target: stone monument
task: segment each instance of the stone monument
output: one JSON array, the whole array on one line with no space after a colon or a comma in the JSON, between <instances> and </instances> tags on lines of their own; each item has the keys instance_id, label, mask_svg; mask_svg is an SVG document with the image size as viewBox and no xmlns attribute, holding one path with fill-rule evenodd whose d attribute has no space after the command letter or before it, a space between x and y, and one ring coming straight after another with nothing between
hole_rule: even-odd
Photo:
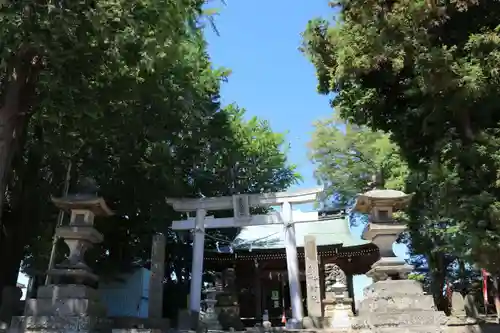
<instances>
[{"instance_id":1,"label":"stone monument","mask_svg":"<svg viewBox=\"0 0 500 333\"><path fill-rule=\"evenodd\" d=\"M323 300L324 312L324 316L323 327L345 330L351 327L352 308L352 299L348 297L347 279L345 274L337 264L325 264L325 299Z\"/></svg>"},{"instance_id":2,"label":"stone monument","mask_svg":"<svg viewBox=\"0 0 500 333\"><path fill-rule=\"evenodd\" d=\"M374 189L358 197L355 208L359 212L369 214L369 222L363 233L363 238L371 241L379 247L381 259L373 264L367 275L373 278L374 283L364 289L365 299L360 303L359 315L353 325L355 329L380 333L397 332L444 332L443 326L446 322L446 314L435 309L432 296L424 294L421 283L406 279L414 267L407 264L404 260L397 258L392 249L393 244L406 227L393 218L393 212L406 207L412 196L399 191Z\"/></svg>"},{"instance_id":3,"label":"stone monument","mask_svg":"<svg viewBox=\"0 0 500 333\"><path fill-rule=\"evenodd\" d=\"M148 314L148 318L155 319L162 318L163 314L163 283L165 272L165 257L166 239L163 234L159 233L153 236L151 259L151 274L149 282L149 291Z\"/></svg>"},{"instance_id":4,"label":"stone monument","mask_svg":"<svg viewBox=\"0 0 500 333\"><path fill-rule=\"evenodd\" d=\"M465 302L464 298L460 292L454 291L453 291L451 299L451 315L458 318L464 318L466 317L465 306Z\"/></svg>"},{"instance_id":5,"label":"stone monument","mask_svg":"<svg viewBox=\"0 0 500 333\"><path fill-rule=\"evenodd\" d=\"M477 319L479 316L479 311L476 300L476 296L473 293L469 293L465 296L464 301L464 310L466 314L467 317L470 318Z\"/></svg>"},{"instance_id":6,"label":"stone monument","mask_svg":"<svg viewBox=\"0 0 500 333\"><path fill-rule=\"evenodd\" d=\"M454 326L460 326L466 324L474 324L478 322L475 318L467 317L465 300L461 293L457 291L453 291L451 299L451 315L446 325L453 327Z\"/></svg>"},{"instance_id":7,"label":"stone monument","mask_svg":"<svg viewBox=\"0 0 500 333\"><path fill-rule=\"evenodd\" d=\"M319 328L321 325L320 320L322 316L321 293L319 274L319 266L316 242L316 237L312 235L306 235L304 238L305 265L306 283L306 288L308 317L304 317L302 324L303 328Z\"/></svg>"},{"instance_id":8,"label":"stone monument","mask_svg":"<svg viewBox=\"0 0 500 333\"><path fill-rule=\"evenodd\" d=\"M106 318L106 309L100 301L97 290L89 285L96 286L98 278L85 263L84 258L85 253L93 244L102 242L104 236L94 228L94 216L109 216L113 214L106 204L103 198L97 195L97 186L90 180L81 181L80 191L76 194L60 198L52 198L53 203L59 208L70 213L70 225L57 227L55 233L57 237L62 238L69 248L69 255L63 262L47 272L57 284L51 284L39 288L36 299L26 299L25 316L13 318L11 327L12 331L37 332L96 332L109 327Z\"/></svg>"}]
</instances>

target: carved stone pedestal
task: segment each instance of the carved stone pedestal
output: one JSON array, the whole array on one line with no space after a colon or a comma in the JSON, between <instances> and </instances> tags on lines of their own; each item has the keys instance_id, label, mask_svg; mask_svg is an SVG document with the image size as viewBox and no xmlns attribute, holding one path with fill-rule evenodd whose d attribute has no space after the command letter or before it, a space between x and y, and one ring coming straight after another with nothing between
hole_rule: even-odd
<instances>
[{"instance_id":1,"label":"carved stone pedestal","mask_svg":"<svg viewBox=\"0 0 500 333\"><path fill-rule=\"evenodd\" d=\"M432 296L424 295L420 282L409 280L387 280L376 282L365 288L365 299L360 303L359 316L354 319L353 324L353 328L365 332L363 330L380 333L411 332L444 332L444 326L447 320L446 315L442 312L437 311L434 307Z\"/></svg>"},{"instance_id":2,"label":"carved stone pedestal","mask_svg":"<svg viewBox=\"0 0 500 333\"><path fill-rule=\"evenodd\" d=\"M105 318L106 312L104 305L100 302L97 290L83 285L66 285L62 286L52 285L48 285L40 288L36 299L32 299L26 300L25 315L21 317L13 317L10 332L41 332L45 333L52 332L70 331L75 332L91 332L109 330L111 323Z\"/></svg>"},{"instance_id":3,"label":"carved stone pedestal","mask_svg":"<svg viewBox=\"0 0 500 333\"><path fill-rule=\"evenodd\" d=\"M353 315L352 310L351 303L352 305L352 299L345 297L339 297L340 295L336 297L334 293L326 293L326 297L323 301L324 315L322 326L326 329L330 328L337 329L347 329L351 327L351 319Z\"/></svg>"}]
</instances>

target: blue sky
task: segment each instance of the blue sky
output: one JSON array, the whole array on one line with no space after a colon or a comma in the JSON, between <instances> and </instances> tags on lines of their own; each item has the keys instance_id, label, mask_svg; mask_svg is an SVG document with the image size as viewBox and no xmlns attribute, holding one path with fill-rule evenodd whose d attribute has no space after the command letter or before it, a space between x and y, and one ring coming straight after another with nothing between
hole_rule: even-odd
<instances>
[{"instance_id":1,"label":"blue sky","mask_svg":"<svg viewBox=\"0 0 500 333\"><path fill-rule=\"evenodd\" d=\"M314 167L307 157L307 145L310 139L314 121L332 115L328 97L320 95L316 92L317 83L314 68L298 50L301 42L301 34L310 19L317 17L332 18L333 12L326 0L247 0L228 0L225 7L215 0L211 6L220 8L220 14L214 21L220 36L208 27L206 34L209 45L209 53L215 66L222 66L233 70L228 82L222 86L222 103L226 105L234 102L247 110L249 116L256 116L269 121L275 131L288 133L287 138L291 147L288 155L291 163L296 164L305 181L299 187L312 187L316 185L313 175ZM354 280L356 300L363 298L363 288L372 282L365 276L356 276ZM394 251L400 256L406 256L406 246L394 245ZM362 226L351 230L356 237L360 237Z\"/></svg>"}]
</instances>

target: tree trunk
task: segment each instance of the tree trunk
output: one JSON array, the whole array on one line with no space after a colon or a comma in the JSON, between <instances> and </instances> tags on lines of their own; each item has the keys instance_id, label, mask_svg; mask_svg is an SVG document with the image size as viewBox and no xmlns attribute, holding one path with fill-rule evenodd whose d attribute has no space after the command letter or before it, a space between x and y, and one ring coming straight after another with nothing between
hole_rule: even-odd
<instances>
[{"instance_id":1,"label":"tree trunk","mask_svg":"<svg viewBox=\"0 0 500 333\"><path fill-rule=\"evenodd\" d=\"M16 214L11 210L16 208L11 206L4 215L1 220L2 232L0 235L0 253L3 259L2 264L2 269L0 275L0 291L6 286L14 286L16 285L23 253L24 242L23 241L25 230L23 230L24 224L16 219ZM22 185L22 181L13 188L13 192L19 192ZM9 165L12 161L12 152L9 157ZM14 141L11 141L10 145L14 147ZM16 201L16 196L14 193L14 201ZM5 189L0 193L5 194ZM19 176L22 176L22 171Z\"/></svg>"},{"instance_id":2,"label":"tree trunk","mask_svg":"<svg viewBox=\"0 0 500 333\"><path fill-rule=\"evenodd\" d=\"M13 60L8 72L5 82L1 82L6 86L0 110L0 228L0 255L3 259L0 275L0 292L6 286L16 285L20 262L18 253L20 250L22 259L23 235L26 231L18 221L12 220L8 223L4 223L2 216L4 212L5 195L7 186L7 181L10 174L13 156L16 152L21 152L23 132L26 128L29 120L29 114L35 93L35 84L40 68L40 63L33 49L21 47L17 55Z\"/></svg>"},{"instance_id":3,"label":"tree trunk","mask_svg":"<svg viewBox=\"0 0 500 333\"><path fill-rule=\"evenodd\" d=\"M3 220L7 231L4 241L1 245L1 250L9 255L4 256L4 264L0 278L0 286L11 286L16 284L19 272L20 265L24 254L24 247L30 236L30 232L33 228L31 223L37 223L37 216L39 199L36 187L38 183L41 162L42 158L41 154L32 149L28 155L26 163L23 161L24 155L21 148L18 152L16 167L17 179L11 193L11 204L9 209ZM19 139L19 143L23 142L26 136L25 131ZM40 131L36 136L41 141Z\"/></svg>"},{"instance_id":4,"label":"tree trunk","mask_svg":"<svg viewBox=\"0 0 500 333\"><path fill-rule=\"evenodd\" d=\"M446 267L444 258L442 253L437 253L429 256L429 268L431 272L431 289L434 301L436 306L439 311L443 311L449 315L450 310L449 305L449 301L444 292L444 288L446 283Z\"/></svg>"},{"instance_id":5,"label":"tree trunk","mask_svg":"<svg viewBox=\"0 0 500 333\"><path fill-rule=\"evenodd\" d=\"M31 105L35 92L35 84L40 68L40 61L37 56L34 49L24 48L22 46L8 73L6 85L7 85L2 107L0 109L0 225L3 211L3 207L8 176L10 171L13 154L15 154L16 142L22 134L19 131L25 130L29 116L31 109Z\"/></svg>"}]
</instances>

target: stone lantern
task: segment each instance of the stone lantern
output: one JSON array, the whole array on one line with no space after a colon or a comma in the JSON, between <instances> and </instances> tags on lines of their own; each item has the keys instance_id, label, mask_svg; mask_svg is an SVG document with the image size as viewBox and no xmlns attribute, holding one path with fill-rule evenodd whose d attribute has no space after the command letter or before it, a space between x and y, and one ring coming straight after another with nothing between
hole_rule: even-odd
<instances>
[{"instance_id":1,"label":"stone lantern","mask_svg":"<svg viewBox=\"0 0 500 333\"><path fill-rule=\"evenodd\" d=\"M402 232L406 231L406 225L398 223L393 217L393 213L398 210L404 209L408 204L412 196L400 191L383 189L374 189L359 196L355 206L355 210L369 215L369 222L363 231L362 238L373 242L379 249L381 257L380 260L373 264L371 270L366 274L376 281L390 279L406 279L409 273L413 270L412 266L407 264L403 259L397 257L394 253L392 248L393 244Z\"/></svg>"},{"instance_id":2,"label":"stone lantern","mask_svg":"<svg viewBox=\"0 0 500 333\"><path fill-rule=\"evenodd\" d=\"M406 226L394 220L393 213L398 210L406 208L412 196L399 191L374 189L363 194L358 197L355 208L359 212L369 214L369 222L362 235L363 238L371 241L378 246L381 256L380 260L373 264L367 275L373 278L374 283L364 289L364 299L360 302L359 313L352 325L352 329L364 332L442 332L447 319L445 314L435 309L432 296L424 294L421 283L407 278L413 267L395 255L392 249L393 244L401 233L406 230Z\"/></svg>"},{"instance_id":3,"label":"stone lantern","mask_svg":"<svg viewBox=\"0 0 500 333\"><path fill-rule=\"evenodd\" d=\"M71 215L69 225L56 227L55 236L62 238L69 248L69 255L64 261L47 272L56 283L40 287L37 293L37 298L26 300L25 315L21 317L14 317L12 321L12 327L21 331L40 332L50 330L59 331L84 332L98 331L106 315L106 308L100 301L99 293L94 287L98 278L87 265L84 260L85 253L93 244L102 242L104 236L94 228L94 217L99 216L109 216L113 214L106 204L103 198L97 195L97 186L80 187L79 192L60 198L52 198L53 203L60 209L66 211ZM87 180L87 184L94 182Z\"/></svg>"},{"instance_id":4,"label":"stone lantern","mask_svg":"<svg viewBox=\"0 0 500 333\"><path fill-rule=\"evenodd\" d=\"M69 195L62 198L52 198L52 202L60 209L70 213L70 220L69 225L56 227L55 236L62 238L67 245L70 251L67 259L48 272L49 275L71 281L81 284L85 282L97 282L98 278L84 262L84 256L87 250L95 244L103 242L103 235L94 228L94 218L97 216L110 216L114 214L108 207L103 198L97 195L97 186L88 179L86 187L80 186L80 191L76 194Z\"/></svg>"}]
</instances>

